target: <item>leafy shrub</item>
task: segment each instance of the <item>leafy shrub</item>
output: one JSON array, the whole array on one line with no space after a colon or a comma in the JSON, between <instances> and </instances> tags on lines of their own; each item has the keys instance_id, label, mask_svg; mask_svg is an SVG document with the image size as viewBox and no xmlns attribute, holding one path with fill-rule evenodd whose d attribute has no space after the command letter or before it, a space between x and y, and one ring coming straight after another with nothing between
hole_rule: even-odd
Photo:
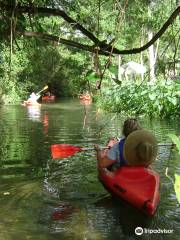
<instances>
[{"instance_id":1,"label":"leafy shrub","mask_svg":"<svg viewBox=\"0 0 180 240\"><path fill-rule=\"evenodd\" d=\"M163 117L176 116L180 116L180 81L161 81L163 80L154 83L148 82L144 82L140 84L133 83L129 81L123 82L121 86L117 85L112 86L110 89L104 89L98 101L98 102L104 109L113 112L124 112L128 114L142 114L148 115L152 117Z\"/></svg>"}]
</instances>

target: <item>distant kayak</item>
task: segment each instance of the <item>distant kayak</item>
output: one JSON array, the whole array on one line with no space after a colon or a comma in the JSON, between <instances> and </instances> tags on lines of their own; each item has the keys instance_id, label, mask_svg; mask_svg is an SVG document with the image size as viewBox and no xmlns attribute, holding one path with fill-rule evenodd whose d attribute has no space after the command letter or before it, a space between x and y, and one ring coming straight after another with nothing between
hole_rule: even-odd
<instances>
[{"instance_id":1,"label":"distant kayak","mask_svg":"<svg viewBox=\"0 0 180 240\"><path fill-rule=\"evenodd\" d=\"M84 100L80 99L80 103L83 105L90 105L92 102L92 100Z\"/></svg>"},{"instance_id":2,"label":"distant kayak","mask_svg":"<svg viewBox=\"0 0 180 240\"><path fill-rule=\"evenodd\" d=\"M92 98L90 94L81 94L79 97L81 101L92 101Z\"/></svg>"},{"instance_id":3,"label":"distant kayak","mask_svg":"<svg viewBox=\"0 0 180 240\"><path fill-rule=\"evenodd\" d=\"M114 172L114 176L110 176L103 172L99 172L99 179L107 190L113 195L117 197L126 201L136 208L140 210L149 215L153 215L155 212L159 202L160 196L159 189L160 179L159 174L152 170L148 168L142 167L137 167L123 166L118 169Z\"/></svg>"},{"instance_id":4,"label":"distant kayak","mask_svg":"<svg viewBox=\"0 0 180 240\"><path fill-rule=\"evenodd\" d=\"M46 102L50 101L54 101L55 100L55 96L53 95L49 95L51 96L44 96L42 97L42 101L48 101Z\"/></svg>"},{"instance_id":5,"label":"distant kayak","mask_svg":"<svg viewBox=\"0 0 180 240\"><path fill-rule=\"evenodd\" d=\"M28 106L41 107L41 104L37 102L31 102L25 101L20 105L24 106Z\"/></svg>"}]
</instances>

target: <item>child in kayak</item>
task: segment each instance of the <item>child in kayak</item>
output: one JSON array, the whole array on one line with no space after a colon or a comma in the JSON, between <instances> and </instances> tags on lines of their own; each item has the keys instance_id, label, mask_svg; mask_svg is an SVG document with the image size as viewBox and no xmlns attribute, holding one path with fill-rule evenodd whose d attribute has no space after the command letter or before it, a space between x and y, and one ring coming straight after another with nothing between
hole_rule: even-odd
<instances>
[{"instance_id":1,"label":"child in kayak","mask_svg":"<svg viewBox=\"0 0 180 240\"><path fill-rule=\"evenodd\" d=\"M115 139L111 139L108 144L109 149L107 150L101 151L98 145L95 145L95 149L97 153L98 169L101 171L106 171L108 175L109 174L112 174L114 170L124 165L140 165L139 160L140 162L140 157L139 155L144 151L145 151L143 154L147 155L146 150L142 149L145 148L149 148L148 142L150 133L144 130L142 130L142 128L137 120L132 118L129 118L124 122L123 127L122 134L123 132L123 138L121 138L119 142ZM136 148L139 143L140 145L139 149L140 153L140 154L137 153L139 152L134 149L133 155L129 162L129 157L128 152L130 148L131 150L131 146ZM139 136L135 135L135 141L131 141L132 138L130 138L130 142L127 147L125 143L129 135L137 131L138 135ZM141 165L145 164L145 161L144 162L142 161ZM127 154L125 154L125 148ZM144 144L147 146L142 146ZM145 143L141 142L145 141ZM148 162L147 158L146 162ZM144 159L143 155L142 158ZM148 138L147 140L145 139Z\"/></svg>"}]
</instances>

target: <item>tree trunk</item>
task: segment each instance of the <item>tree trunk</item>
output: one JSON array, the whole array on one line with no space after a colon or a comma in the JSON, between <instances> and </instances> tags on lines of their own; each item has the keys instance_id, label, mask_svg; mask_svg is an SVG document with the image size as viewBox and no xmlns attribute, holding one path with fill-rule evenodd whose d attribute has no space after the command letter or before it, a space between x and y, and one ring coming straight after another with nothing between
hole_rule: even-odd
<instances>
[{"instance_id":1,"label":"tree trunk","mask_svg":"<svg viewBox=\"0 0 180 240\"><path fill-rule=\"evenodd\" d=\"M144 42L144 27L142 27L142 31L141 42L141 48L143 46ZM140 62L142 66L144 65L143 58L143 52L141 52L140 58ZM141 77L141 78L142 83L144 79L144 75L142 72Z\"/></svg>"},{"instance_id":2,"label":"tree trunk","mask_svg":"<svg viewBox=\"0 0 180 240\"><path fill-rule=\"evenodd\" d=\"M154 82L156 80L155 77L155 57L154 44L150 46L148 50L149 60L149 66L150 70L149 73L150 81ZM148 40L152 39L153 35L153 34L151 30L149 30L148 33Z\"/></svg>"},{"instance_id":3,"label":"tree trunk","mask_svg":"<svg viewBox=\"0 0 180 240\"><path fill-rule=\"evenodd\" d=\"M122 79L120 68L121 66L121 57L122 56L118 55L118 80L121 81Z\"/></svg>"}]
</instances>

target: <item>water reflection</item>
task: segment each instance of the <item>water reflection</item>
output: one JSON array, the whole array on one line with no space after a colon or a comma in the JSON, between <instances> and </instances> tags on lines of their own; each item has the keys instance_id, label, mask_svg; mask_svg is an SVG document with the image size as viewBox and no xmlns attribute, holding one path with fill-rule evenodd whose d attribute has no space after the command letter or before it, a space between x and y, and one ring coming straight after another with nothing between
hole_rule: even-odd
<instances>
[{"instance_id":1,"label":"water reflection","mask_svg":"<svg viewBox=\"0 0 180 240\"><path fill-rule=\"evenodd\" d=\"M98 240L135 239L134 229L138 226L149 228L174 228L173 236L158 235L158 239L178 239L180 232L179 222L180 218L180 209L173 188L173 184L165 173L167 166L169 176L174 177L175 172L180 174L179 155L169 147L160 147L158 159L153 166L161 175L161 201L154 217L150 218L123 202L113 199L98 181L96 167L96 158L94 152L81 152L70 158L53 161L50 151L50 144L65 143L85 147L91 147L96 143L105 145L109 136L121 136L121 126L127 116L122 116L104 113L96 110L92 103L86 106L74 101L66 101L59 103L43 104L40 109L31 109L20 106L8 106L0 108L0 132L1 136L0 155L0 204L1 208L0 215L0 239L4 240L15 239L38 239L48 240L61 239L75 240L94 239ZM140 118L141 125L155 134L159 142L168 142L167 133L180 133L179 121L174 119L161 121L144 118ZM157 239L157 235L147 234L140 237L142 239Z\"/></svg>"},{"instance_id":2,"label":"water reflection","mask_svg":"<svg viewBox=\"0 0 180 240\"><path fill-rule=\"evenodd\" d=\"M28 117L30 120L40 122L41 120L41 107L39 106L27 106L26 109L27 107Z\"/></svg>"},{"instance_id":3,"label":"water reflection","mask_svg":"<svg viewBox=\"0 0 180 240\"><path fill-rule=\"evenodd\" d=\"M121 230L124 235L130 235L128 236L134 235L134 229L138 226L144 228L150 225L151 221L152 221L152 217L147 216L134 208L125 202L115 198L109 196L104 198L103 198L95 203L95 206L99 208L109 209L114 219L114 229L119 228L117 227L121 226ZM106 218L108 222L108 214Z\"/></svg>"},{"instance_id":4,"label":"water reflection","mask_svg":"<svg viewBox=\"0 0 180 240\"><path fill-rule=\"evenodd\" d=\"M43 118L44 134L44 135L48 135L48 131L49 121L48 112L46 111L44 111Z\"/></svg>"},{"instance_id":5,"label":"water reflection","mask_svg":"<svg viewBox=\"0 0 180 240\"><path fill-rule=\"evenodd\" d=\"M59 205L54 207L52 215L52 219L55 221L62 221L66 220L71 217L73 213L78 212L80 209L77 207L70 205L71 204L61 203L63 204L59 204Z\"/></svg>"}]
</instances>

